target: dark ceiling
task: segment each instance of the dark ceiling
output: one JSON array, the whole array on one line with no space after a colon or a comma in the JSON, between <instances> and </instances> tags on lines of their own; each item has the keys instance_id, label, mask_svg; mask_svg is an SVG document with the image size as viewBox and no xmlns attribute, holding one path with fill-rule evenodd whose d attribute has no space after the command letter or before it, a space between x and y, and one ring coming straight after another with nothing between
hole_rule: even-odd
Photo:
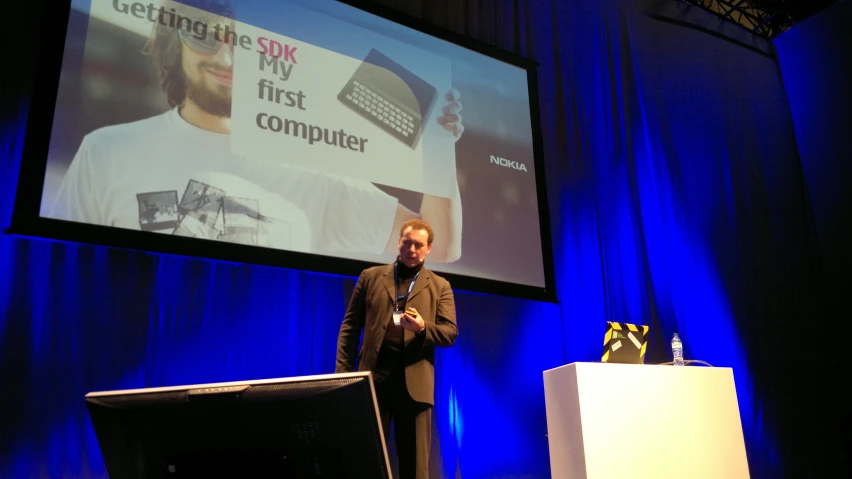
<instances>
[{"instance_id":1,"label":"dark ceiling","mask_svg":"<svg viewBox=\"0 0 852 479\"><path fill-rule=\"evenodd\" d=\"M712 13L727 21L737 24L749 30L755 35L770 40L790 29L796 24L820 12L838 1L852 1L852 0L678 0L696 6Z\"/></svg>"},{"instance_id":2,"label":"dark ceiling","mask_svg":"<svg viewBox=\"0 0 852 479\"><path fill-rule=\"evenodd\" d=\"M838 0L782 0L788 14L790 15L794 22L799 22L819 12L828 6L836 2Z\"/></svg>"}]
</instances>

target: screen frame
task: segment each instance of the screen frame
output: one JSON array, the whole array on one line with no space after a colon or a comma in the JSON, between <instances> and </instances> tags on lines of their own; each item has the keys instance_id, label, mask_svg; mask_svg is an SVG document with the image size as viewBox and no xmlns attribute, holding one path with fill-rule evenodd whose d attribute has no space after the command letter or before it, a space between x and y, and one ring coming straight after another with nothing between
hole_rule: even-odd
<instances>
[{"instance_id":1,"label":"screen frame","mask_svg":"<svg viewBox=\"0 0 852 479\"><path fill-rule=\"evenodd\" d=\"M372 262L192 238L40 217L41 202L56 104L72 1L64 0L44 9L40 20L44 34L31 53L38 58L30 100L27 124L11 224L4 233L21 237L75 242L80 244L228 262L263 265L304 271L356 277L366 268L377 264ZM450 281L454 289L473 292L557 303L548 200L544 164L538 93L537 65L535 61L488 44L452 32L383 6L362 0L336 0L339 2L458 46L526 70L527 75L543 269L546 286L540 287L437 271L435 272Z\"/></svg>"},{"instance_id":2,"label":"screen frame","mask_svg":"<svg viewBox=\"0 0 852 479\"><path fill-rule=\"evenodd\" d=\"M127 463L121 453L127 454L126 443L122 441L105 443L102 438L116 431L114 417L125 412L138 411L149 412L165 407L180 405L185 406L195 402L215 401L221 404L251 404L260 401L278 401L285 406L291 398L279 393L265 394L263 398L257 396L245 398L244 393L251 395L255 387L289 385L309 387L325 382L346 381L344 388L349 388L349 395L354 390L362 390L369 393L372 411L369 420L378 440L369 446L378 446L370 452L379 453L376 458L382 471L381 477L391 479L391 465L379 407L372 372L366 371L264 379L133 389L88 392L84 398L104 461L109 473L127 473ZM123 424L116 429L126 435L141 431L126 430ZM139 460L141 456L135 450L134 459ZM333 387L322 392L332 392L337 388Z\"/></svg>"}]
</instances>

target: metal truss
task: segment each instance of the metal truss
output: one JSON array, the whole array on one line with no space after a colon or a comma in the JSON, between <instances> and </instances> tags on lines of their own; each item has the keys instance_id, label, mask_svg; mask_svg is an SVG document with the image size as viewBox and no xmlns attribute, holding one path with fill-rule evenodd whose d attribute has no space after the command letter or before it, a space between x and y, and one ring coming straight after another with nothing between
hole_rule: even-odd
<instances>
[{"instance_id":1,"label":"metal truss","mask_svg":"<svg viewBox=\"0 0 852 479\"><path fill-rule=\"evenodd\" d=\"M676 0L678 1L697 6L725 20L741 26L758 36L770 40L792 27L793 21L785 6L786 0Z\"/></svg>"}]
</instances>

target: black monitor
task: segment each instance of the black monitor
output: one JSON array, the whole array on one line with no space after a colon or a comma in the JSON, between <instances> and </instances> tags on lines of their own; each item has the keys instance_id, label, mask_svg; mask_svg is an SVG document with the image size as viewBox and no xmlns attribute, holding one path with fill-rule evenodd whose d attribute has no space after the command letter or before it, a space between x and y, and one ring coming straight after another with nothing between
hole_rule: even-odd
<instances>
[{"instance_id":1,"label":"black monitor","mask_svg":"<svg viewBox=\"0 0 852 479\"><path fill-rule=\"evenodd\" d=\"M85 398L108 473L112 478L184 478L237 477L318 478L390 478L388 460L371 373L347 373L342 374L89 393Z\"/></svg>"}]
</instances>

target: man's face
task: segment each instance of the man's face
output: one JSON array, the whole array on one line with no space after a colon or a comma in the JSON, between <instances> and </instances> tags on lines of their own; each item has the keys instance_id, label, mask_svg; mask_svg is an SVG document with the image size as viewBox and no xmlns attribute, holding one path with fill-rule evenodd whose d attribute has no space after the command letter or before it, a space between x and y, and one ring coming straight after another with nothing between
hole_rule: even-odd
<instances>
[{"instance_id":1,"label":"man's face","mask_svg":"<svg viewBox=\"0 0 852 479\"><path fill-rule=\"evenodd\" d=\"M414 267L422 263L431 250L431 245L427 245L428 239L428 231L421 229L418 230L408 227L400 238L398 245L400 260L406 267Z\"/></svg>"},{"instance_id":2,"label":"man's face","mask_svg":"<svg viewBox=\"0 0 852 479\"><path fill-rule=\"evenodd\" d=\"M213 52L200 52L188 46L186 42L182 42L182 64L186 82L187 99L196 103L202 110L215 116L230 118L231 114L231 106L233 75L233 66L234 54L232 45L225 43L220 43L218 49Z\"/></svg>"}]
</instances>

